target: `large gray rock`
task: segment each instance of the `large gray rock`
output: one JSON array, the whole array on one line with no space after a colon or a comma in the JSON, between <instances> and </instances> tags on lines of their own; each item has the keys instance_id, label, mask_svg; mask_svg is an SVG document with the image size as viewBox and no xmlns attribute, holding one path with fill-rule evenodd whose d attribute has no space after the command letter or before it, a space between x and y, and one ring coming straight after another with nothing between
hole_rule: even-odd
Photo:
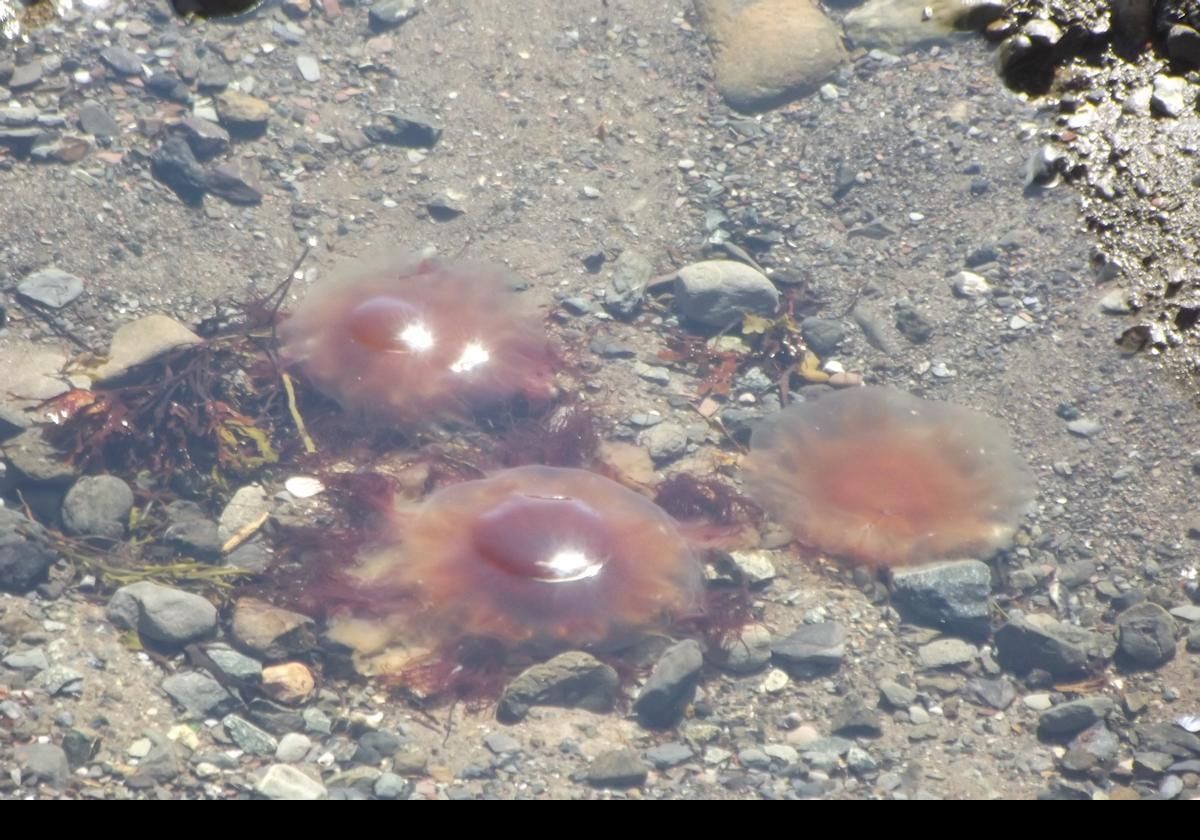
<instances>
[{"instance_id":1,"label":"large gray rock","mask_svg":"<svg viewBox=\"0 0 1200 840\"><path fill-rule=\"evenodd\" d=\"M1117 617L1119 651L1130 663L1139 667L1156 667L1167 662L1175 655L1176 641L1176 625L1174 619L1161 607L1154 603L1146 602L1130 607Z\"/></svg>"},{"instance_id":2,"label":"large gray rock","mask_svg":"<svg viewBox=\"0 0 1200 840\"><path fill-rule=\"evenodd\" d=\"M111 475L83 476L68 491L62 505L62 517L64 529L69 534L83 536L96 536L118 539L123 538L130 512L135 504L132 489L121 479Z\"/></svg>"},{"instance_id":3,"label":"large gray rock","mask_svg":"<svg viewBox=\"0 0 1200 840\"><path fill-rule=\"evenodd\" d=\"M1021 674L1036 668L1044 670L1057 677L1078 676L1088 670L1090 658L1104 659L1112 655L1113 649L1105 640L1081 628L1065 625L1045 615L1031 615L1022 617L1015 617L996 631L995 640L999 662L1006 668Z\"/></svg>"},{"instance_id":4,"label":"large gray rock","mask_svg":"<svg viewBox=\"0 0 1200 840\"><path fill-rule=\"evenodd\" d=\"M497 717L504 722L515 722L523 718L532 706L543 705L585 709L596 712L609 712L615 704L619 681L616 671L588 654L580 652L566 652L544 663L532 666L517 676L505 689L498 704Z\"/></svg>"},{"instance_id":5,"label":"large gray rock","mask_svg":"<svg viewBox=\"0 0 1200 840\"><path fill-rule=\"evenodd\" d=\"M83 280L77 276L55 267L49 267L30 274L20 281L17 286L18 293L28 299L48 307L59 309L64 307L76 299L84 290Z\"/></svg>"},{"instance_id":6,"label":"large gray rock","mask_svg":"<svg viewBox=\"0 0 1200 840\"><path fill-rule=\"evenodd\" d=\"M65 752L60 746L53 744L40 744L36 743L17 747L15 752L16 766L21 772L22 777L30 778L54 788L63 789L70 780L70 766Z\"/></svg>"},{"instance_id":7,"label":"large gray rock","mask_svg":"<svg viewBox=\"0 0 1200 840\"><path fill-rule=\"evenodd\" d=\"M146 581L141 581L121 588L111 597L105 613L111 622L122 629L133 629L149 640L172 646L180 646L211 635L217 626L217 610L208 600L198 595Z\"/></svg>"},{"instance_id":8,"label":"large gray rock","mask_svg":"<svg viewBox=\"0 0 1200 840\"><path fill-rule=\"evenodd\" d=\"M825 16L817 4L808 0L697 0L696 5L702 26L712 45L716 86L731 107L748 112L765 110L809 94L830 77L848 58L839 28Z\"/></svg>"},{"instance_id":9,"label":"large gray rock","mask_svg":"<svg viewBox=\"0 0 1200 840\"><path fill-rule=\"evenodd\" d=\"M731 260L711 260L689 265L678 271L675 287L676 304L683 318L705 327L722 328L738 323L746 313L770 317L778 311L779 293L766 276L748 265Z\"/></svg>"},{"instance_id":10,"label":"large gray rock","mask_svg":"<svg viewBox=\"0 0 1200 840\"><path fill-rule=\"evenodd\" d=\"M896 606L913 621L954 633L960 633L976 638L986 636L989 629L989 599L991 588L991 573L988 565L976 560L964 560L930 564L896 571L893 576L893 595Z\"/></svg>"}]
</instances>

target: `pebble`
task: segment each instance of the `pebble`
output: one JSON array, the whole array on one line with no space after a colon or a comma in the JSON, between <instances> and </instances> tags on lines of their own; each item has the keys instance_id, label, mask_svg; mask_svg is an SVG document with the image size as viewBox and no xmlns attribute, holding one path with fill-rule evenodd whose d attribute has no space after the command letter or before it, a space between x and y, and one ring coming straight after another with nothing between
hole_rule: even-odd
<instances>
[{"instance_id":1,"label":"pebble","mask_svg":"<svg viewBox=\"0 0 1200 840\"><path fill-rule=\"evenodd\" d=\"M624 249L614 262L611 275L606 286L604 301L604 308L614 317L624 319L632 318L640 309L646 288L653 276L653 268L647 257L640 252L630 249Z\"/></svg>"},{"instance_id":2,"label":"pebble","mask_svg":"<svg viewBox=\"0 0 1200 840\"><path fill-rule=\"evenodd\" d=\"M1112 733L1103 723L1098 723L1076 736L1070 744L1061 764L1066 770L1076 773L1084 773L1109 766L1115 762L1120 748L1120 742L1116 734Z\"/></svg>"},{"instance_id":3,"label":"pebble","mask_svg":"<svg viewBox=\"0 0 1200 840\"><path fill-rule=\"evenodd\" d=\"M223 510L219 520L219 539L223 545L245 529L262 520L272 507L269 495L258 484L251 484L238 489Z\"/></svg>"},{"instance_id":4,"label":"pebble","mask_svg":"<svg viewBox=\"0 0 1200 840\"><path fill-rule=\"evenodd\" d=\"M7 83L8 88L13 91L22 91L36 86L42 80L44 73L41 61L35 61L24 64L15 67Z\"/></svg>"},{"instance_id":5,"label":"pebble","mask_svg":"<svg viewBox=\"0 0 1200 840\"><path fill-rule=\"evenodd\" d=\"M234 135L247 136L256 136L265 131L271 114L271 106L264 100L236 90L225 90L216 96L215 101L217 113L221 124Z\"/></svg>"},{"instance_id":6,"label":"pebble","mask_svg":"<svg viewBox=\"0 0 1200 840\"><path fill-rule=\"evenodd\" d=\"M1002 711L1008 708L1016 699L1016 690L1011 681L1003 676L995 679L977 678L969 680L964 687L964 696L969 700L979 705Z\"/></svg>"},{"instance_id":7,"label":"pebble","mask_svg":"<svg viewBox=\"0 0 1200 840\"><path fill-rule=\"evenodd\" d=\"M79 478L68 492L63 502L61 511L64 530L71 535L105 537L118 540L124 536L127 521L134 504L134 498L131 488L122 479L108 475L98 475Z\"/></svg>"},{"instance_id":8,"label":"pebble","mask_svg":"<svg viewBox=\"0 0 1200 840\"><path fill-rule=\"evenodd\" d=\"M316 646L315 624L311 618L302 614L287 610L257 599L244 598L235 603L231 630L233 637L240 646L268 660L276 661L307 652Z\"/></svg>"},{"instance_id":9,"label":"pebble","mask_svg":"<svg viewBox=\"0 0 1200 840\"><path fill-rule=\"evenodd\" d=\"M60 557L48 545L48 535L42 526L14 510L0 506L0 590L24 593L44 580L49 570Z\"/></svg>"},{"instance_id":10,"label":"pebble","mask_svg":"<svg viewBox=\"0 0 1200 840\"><path fill-rule=\"evenodd\" d=\"M662 770L685 763L695 757L692 749L684 743L676 742L671 742L650 748L645 754L645 758L658 770Z\"/></svg>"},{"instance_id":11,"label":"pebble","mask_svg":"<svg viewBox=\"0 0 1200 840\"><path fill-rule=\"evenodd\" d=\"M91 101L87 101L80 107L78 115L79 127L84 133L103 138L114 138L120 135L120 126L101 104Z\"/></svg>"},{"instance_id":12,"label":"pebble","mask_svg":"<svg viewBox=\"0 0 1200 840\"><path fill-rule=\"evenodd\" d=\"M162 688L170 697L190 714L196 717L206 717L218 714L234 705L234 698L215 680L206 674L195 671L183 671L167 676L162 682Z\"/></svg>"},{"instance_id":13,"label":"pebble","mask_svg":"<svg viewBox=\"0 0 1200 840\"><path fill-rule=\"evenodd\" d=\"M914 704L918 696L916 690L889 679L879 681L880 700L893 710L901 710L906 709Z\"/></svg>"},{"instance_id":14,"label":"pebble","mask_svg":"<svg viewBox=\"0 0 1200 840\"><path fill-rule=\"evenodd\" d=\"M263 196L262 191L252 183L248 175L238 163L227 162L210 168L205 175L205 188L207 192L232 204L243 206L252 206L261 203Z\"/></svg>"},{"instance_id":15,"label":"pebble","mask_svg":"<svg viewBox=\"0 0 1200 840\"><path fill-rule=\"evenodd\" d=\"M731 0L702 0L695 5L701 25L713 46L713 70L717 89L730 107L747 112L759 112L808 94L827 80L848 58L840 29L815 5L785 0L761 0L749 4Z\"/></svg>"},{"instance_id":16,"label":"pebble","mask_svg":"<svg viewBox=\"0 0 1200 840\"><path fill-rule=\"evenodd\" d=\"M847 336L847 330L843 321L836 319L830 319L811 316L803 319L800 325L802 337L809 348L820 356L824 357L834 354Z\"/></svg>"},{"instance_id":17,"label":"pebble","mask_svg":"<svg viewBox=\"0 0 1200 840\"><path fill-rule=\"evenodd\" d=\"M991 287L987 280L981 275L966 271L962 271L955 275L951 282L955 294L960 297L974 299L985 297L990 293Z\"/></svg>"},{"instance_id":18,"label":"pebble","mask_svg":"<svg viewBox=\"0 0 1200 840\"><path fill-rule=\"evenodd\" d=\"M263 666L259 661L223 644L213 644L205 647L204 652L212 661L221 674L235 680L255 684L261 681L263 673Z\"/></svg>"},{"instance_id":19,"label":"pebble","mask_svg":"<svg viewBox=\"0 0 1200 840\"><path fill-rule=\"evenodd\" d=\"M1058 704L1040 714L1038 724L1038 734L1040 738L1047 739L1074 735L1079 732L1092 726L1106 717L1115 709L1114 701L1106 697L1089 697Z\"/></svg>"},{"instance_id":20,"label":"pebble","mask_svg":"<svg viewBox=\"0 0 1200 840\"><path fill-rule=\"evenodd\" d=\"M386 31L397 27L416 16L421 10L417 0L380 0L370 7L368 18L371 29L376 32Z\"/></svg>"},{"instance_id":21,"label":"pebble","mask_svg":"<svg viewBox=\"0 0 1200 840\"><path fill-rule=\"evenodd\" d=\"M80 277L52 266L29 274L17 284L17 291L24 298L54 309L60 309L68 305L81 295L84 289L84 282Z\"/></svg>"},{"instance_id":22,"label":"pebble","mask_svg":"<svg viewBox=\"0 0 1200 840\"><path fill-rule=\"evenodd\" d=\"M178 129L189 145L198 160L207 160L223 153L229 149L231 141L230 133L218 123L194 115L186 118L179 123Z\"/></svg>"},{"instance_id":23,"label":"pebble","mask_svg":"<svg viewBox=\"0 0 1200 840\"><path fill-rule=\"evenodd\" d=\"M151 170L154 177L173 190L184 203L194 204L200 202L207 187L207 175L193 153L187 141L181 136L168 137L151 156Z\"/></svg>"},{"instance_id":24,"label":"pebble","mask_svg":"<svg viewBox=\"0 0 1200 840\"><path fill-rule=\"evenodd\" d=\"M709 652L710 658L722 668L736 674L746 674L758 671L770 661L772 654L772 638L769 629L760 624L749 624L736 633L725 634L718 645Z\"/></svg>"},{"instance_id":25,"label":"pebble","mask_svg":"<svg viewBox=\"0 0 1200 840\"><path fill-rule=\"evenodd\" d=\"M317 59L310 55L301 55L296 58L296 65L299 72L304 81L311 83L315 83L321 80L321 74L320 65Z\"/></svg>"},{"instance_id":26,"label":"pebble","mask_svg":"<svg viewBox=\"0 0 1200 840\"><path fill-rule=\"evenodd\" d=\"M38 674L33 681L35 685L42 687L50 696L67 695L75 696L82 693L83 685L83 676L72 668L64 665L52 665Z\"/></svg>"},{"instance_id":27,"label":"pebble","mask_svg":"<svg viewBox=\"0 0 1200 840\"><path fill-rule=\"evenodd\" d=\"M110 46L101 50L100 57L105 64L121 75L132 76L140 74L142 69L142 61L137 55L129 50L116 46Z\"/></svg>"},{"instance_id":28,"label":"pebble","mask_svg":"<svg viewBox=\"0 0 1200 840\"><path fill-rule=\"evenodd\" d=\"M217 625L217 611L213 604L201 596L148 581L140 581L118 589L109 601L106 610L106 617L120 629L135 630L149 641L177 647L213 634Z\"/></svg>"},{"instance_id":29,"label":"pebble","mask_svg":"<svg viewBox=\"0 0 1200 840\"><path fill-rule=\"evenodd\" d=\"M678 424L671 422L663 422L649 429L641 435L641 441L653 459L659 463L670 461L682 455L686 452L688 444L687 430Z\"/></svg>"},{"instance_id":30,"label":"pebble","mask_svg":"<svg viewBox=\"0 0 1200 840\"><path fill-rule=\"evenodd\" d=\"M636 751L626 748L619 748L602 752L592 762L588 769L587 778L588 782L597 787L623 788L638 787L645 783L648 775L648 768Z\"/></svg>"},{"instance_id":31,"label":"pebble","mask_svg":"<svg viewBox=\"0 0 1200 840\"><path fill-rule=\"evenodd\" d=\"M918 649L918 657L923 668L931 669L951 668L970 664L975 661L979 651L974 646L959 639L948 638L937 640L922 646Z\"/></svg>"},{"instance_id":32,"label":"pebble","mask_svg":"<svg viewBox=\"0 0 1200 840\"><path fill-rule=\"evenodd\" d=\"M580 652L568 652L559 655L546 662L532 666L521 673L504 689L497 706L497 716L502 722L511 723L522 719L531 707L544 705L583 709L595 712L609 712L615 703L620 681L615 670L588 654Z\"/></svg>"},{"instance_id":33,"label":"pebble","mask_svg":"<svg viewBox=\"0 0 1200 840\"><path fill-rule=\"evenodd\" d=\"M835 735L846 737L879 737L882 733L877 712L867 706L859 695L853 693L846 696L834 714L831 721L831 732Z\"/></svg>"},{"instance_id":34,"label":"pebble","mask_svg":"<svg viewBox=\"0 0 1200 840\"><path fill-rule=\"evenodd\" d=\"M277 740L271 735L238 715L230 714L222 718L222 723L231 739L243 750L252 755L267 756L274 756L279 745Z\"/></svg>"},{"instance_id":35,"label":"pebble","mask_svg":"<svg viewBox=\"0 0 1200 840\"><path fill-rule=\"evenodd\" d=\"M17 767L23 776L58 789L64 788L70 779L70 765L66 754L60 746L50 743L35 743L16 747L14 753Z\"/></svg>"},{"instance_id":36,"label":"pebble","mask_svg":"<svg viewBox=\"0 0 1200 840\"><path fill-rule=\"evenodd\" d=\"M1078 675L1087 668L1088 652L1085 642L1086 631L1082 634L1045 616L1015 617L997 630L995 640L999 661L1006 668L1022 674L1037 667L1059 677Z\"/></svg>"},{"instance_id":37,"label":"pebble","mask_svg":"<svg viewBox=\"0 0 1200 840\"><path fill-rule=\"evenodd\" d=\"M711 260L686 266L678 271L675 287L676 304L684 318L705 327L720 329L739 322L746 313L769 317L775 315L779 305L779 293L767 277L758 271L742 263L728 260Z\"/></svg>"},{"instance_id":38,"label":"pebble","mask_svg":"<svg viewBox=\"0 0 1200 840\"><path fill-rule=\"evenodd\" d=\"M1186 109L1185 95L1187 91L1187 81L1183 77L1160 75L1154 78L1150 104L1152 112L1160 116L1175 118L1181 115Z\"/></svg>"},{"instance_id":39,"label":"pebble","mask_svg":"<svg viewBox=\"0 0 1200 840\"><path fill-rule=\"evenodd\" d=\"M693 698L703 665L703 652L698 642L690 639L675 643L662 654L634 703L633 708L643 725L655 728L666 728L678 722Z\"/></svg>"},{"instance_id":40,"label":"pebble","mask_svg":"<svg viewBox=\"0 0 1200 840\"><path fill-rule=\"evenodd\" d=\"M324 785L297 769L287 764L274 764L269 767L255 786L256 793L271 800L321 800L329 798Z\"/></svg>"},{"instance_id":41,"label":"pebble","mask_svg":"<svg viewBox=\"0 0 1200 840\"><path fill-rule=\"evenodd\" d=\"M776 577L777 572L772 559L772 552L763 550L741 550L729 552L728 557L733 566L736 570L739 580L753 589L760 588L764 586Z\"/></svg>"},{"instance_id":42,"label":"pebble","mask_svg":"<svg viewBox=\"0 0 1200 840\"><path fill-rule=\"evenodd\" d=\"M443 128L440 122L432 117L418 111L405 111L401 112L385 112L379 115L385 122L376 122L364 127L364 132L371 141L409 148L429 149L435 146L442 136Z\"/></svg>"},{"instance_id":43,"label":"pebble","mask_svg":"<svg viewBox=\"0 0 1200 840\"><path fill-rule=\"evenodd\" d=\"M895 324L897 331L914 344L922 344L928 341L933 335L934 327L928 316L916 308L914 304L907 300L900 300L894 306Z\"/></svg>"},{"instance_id":44,"label":"pebble","mask_svg":"<svg viewBox=\"0 0 1200 840\"><path fill-rule=\"evenodd\" d=\"M383 800L399 800L408 799L414 788L414 784L402 776L389 772L384 772L379 776L374 785L374 795Z\"/></svg>"},{"instance_id":45,"label":"pebble","mask_svg":"<svg viewBox=\"0 0 1200 840\"><path fill-rule=\"evenodd\" d=\"M295 705L305 702L315 689L315 682L312 672L304 664L297 662L289 662L263 668L261 674L263 691L274 700L287 704Z\"/></svg>"},{"instance_id":46,"label":"pebble","mask_svg":"<svg viewBox=\"0 0 1200 840\"><path fill-rule=\"evenodd\" d=\"M836 670L842 663L845 653L846 630L839 622L823 622L814 624L802 625L785 638L775 641L771 648L772 659L793 677L808 677Z\"/></svg>"},{"instance_id":47,"label":"pebble","mask_svg":"<svg viewBox=\"0 0 1200 840\"><path fill-rule=\"evenodd\" d=\"M914 621L952 633L960 633L973 637L986 636L990 629L989 602L991 591L991 571L986 564L976 560L962 560L929 564L896 570L893 574L892 586L894 602L902 614Z\"/></svg>"},{"instance_id":48,"label":"pebble","mask_svg":"<svg viewBox=\"0 0 1200 840\"><path fill-rule=\"evenodd\" d=\"M39 648L11 653L3 658L3 664L10 669L31 673L36 673L50 667L49 662L43 649Z\"/></svg>"},{"instance_id":49,"label":"pebble","mask_svg":"<svg viewBox=\"0 0 1200 840\"><path fill-rule=\"evenodd\" d=\"M1103 426L1097 421L1086 418L1081 418L1072 421L1067 424L1067 428L1070 433L1078 437L1088 438L1093 436L1102 430Z\"/></svg>"},{"instance_id":50,"label":"pebble","mask_svg":"<svg viewBox=\"0 0 1200 840\"><path fill-rule=\"evenodd\" d=\"M1119 652L1135 665L1142 667L1157 667L1172 659L1175 654L1175 622L1163 608L1153 603L1146 602L1130 607L1117 617Z\"/></svg>"}]
</instances>

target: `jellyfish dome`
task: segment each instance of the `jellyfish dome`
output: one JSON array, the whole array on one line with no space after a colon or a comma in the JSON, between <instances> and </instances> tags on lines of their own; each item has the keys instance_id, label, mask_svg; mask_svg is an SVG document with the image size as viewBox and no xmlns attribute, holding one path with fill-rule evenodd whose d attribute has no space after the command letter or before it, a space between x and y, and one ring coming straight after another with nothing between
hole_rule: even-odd
<instances>
[{"instance_id":1,"label":"jellyfish dome","mask_svg":"<svg viewBox=\"0 0 1200 840\"><path fill-rule=\"evenodd\" d=\"M585 470L530 466L501 471L482 479L441 488L396 524L394 533L363 554L353 575L354 588L365 594L354 616L342 616L335 636L366 656L396 644L436 649L470 638L496 641L505 649L527 648L532 650L619 647L646 633L665 630L677 619L697 616L704 610L702 565L671 517L650 501L611 480Z\"/></svg>"},{"instance_id":2,"label":"jellyfish dome","mask_svg":"<svg viewBox=\"0 0 1200 840\"><path fill-rule=\"evenodd\" d=\"M751 452L745 464L747 490L757 503L789 529L799 541L842 560L872 566L897 566L950 558L989 556L1010 543L1021 516L1036 494L1034 479L1012 444L1005 428L996 420L972 410L944 402L924 400L892 388L868 387L835 392L810 402L797 403L764 421L751 435Z\"/></svg>"},{"instance_id":3,"label":"jellyfish dome","mask_svg":"<svg viewBox=\"0 0 1200 840\"><path fill-rule=\"evenodd\" d=\"M512 289L512 278L504 269L477 263L429 259L417 261L393 260L365 264L349 274L315 286L279 329L282 360L295 367L319 390L339 402L346 411L389 422L415 424L445 419L459 419L518 397L542 400L552 397L557 356L531 303Z\"/></svg>"}]
</instances>

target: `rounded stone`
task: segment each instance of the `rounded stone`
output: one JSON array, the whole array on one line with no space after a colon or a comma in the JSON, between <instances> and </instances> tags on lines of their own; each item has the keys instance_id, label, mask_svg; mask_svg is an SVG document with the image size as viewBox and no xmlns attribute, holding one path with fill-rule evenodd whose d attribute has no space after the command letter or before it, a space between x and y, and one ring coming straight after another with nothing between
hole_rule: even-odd
<instances>
[{"instance_id":1,"label":"rounded stone","mask_svg":"<svg viewBox=\"0 0 1200 840\"><path fill-rule=\"evenodd\" d=\"M107 537L117 539L123 537L127 521L134 502L132 490L124 481L114 476L101 475L81 477L67 493L62 506L62 516L64 528L68 533L74 535Z\"/></svg>"}]
</instances>

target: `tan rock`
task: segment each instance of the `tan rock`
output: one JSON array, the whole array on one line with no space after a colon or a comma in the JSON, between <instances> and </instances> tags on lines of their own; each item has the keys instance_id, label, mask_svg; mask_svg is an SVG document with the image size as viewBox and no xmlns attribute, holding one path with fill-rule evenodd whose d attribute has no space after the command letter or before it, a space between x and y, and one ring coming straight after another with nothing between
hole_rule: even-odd
<instances>
[{"instance_id":1,"label":"tan rock","mask_svg":"<svg viewBox=\"0 0 1200 840\"><path fill-rule=\"evenodd\" d=\"M290 704L299 704L306 700L315 689L315 681L311 672L304 664L297 662L287 662L263 668L262 676L262 687L267 694L279 702Z\"/></svg>"},{"instance_id":2,"label":"tan rock","mask_svg":"<svg viewBox=\"0 0 1200 840\"><path fill-rule=\"evenodd\" d=\"M1005 6L997 0L869 0L848 13L844 22L847 35L856 46L865 49L877 48L897 52L906 51L918 47L949 43L956 33L969 30L981 30L1001 15Z\"/></svg>"},{"instance_id":3,"label":"tan rock","mask_svg":"<svg viewBox=\"0 0 1200 840\"><path fill-rule=\"evenodd\" d=\"M108 360L95 371L96 380L102 381L119 378L136 366L147 363L167 352L176 348L200 343L201 339L185 325L166 315L152 314L121 326L114 335Z\"/></svg>"},{"instance_id":4,"label":"tan rock","mask_svg":"<svg viewBox=\"0 0 1200 840\"><path fill-rule=\"evenodd\" d=\"M216 107L221 124L234 133L247 133L260 132L265 129L271 113L270 104L261 99L235 90L226 90L216 97Z\"/></svg>"},{"instance_id":5,"label":"tan rock","mask_svg":"<svg viewBox=\"0 0 1200 840\"><path fill-rule=\"evenodd\" d=\"M712 44L717 89L732 107L745 111L761 111L807 95L825 81L848 58L839 28L810 0L697 0L696 5L702 25Z\"/></svg>"}]
</instances>

